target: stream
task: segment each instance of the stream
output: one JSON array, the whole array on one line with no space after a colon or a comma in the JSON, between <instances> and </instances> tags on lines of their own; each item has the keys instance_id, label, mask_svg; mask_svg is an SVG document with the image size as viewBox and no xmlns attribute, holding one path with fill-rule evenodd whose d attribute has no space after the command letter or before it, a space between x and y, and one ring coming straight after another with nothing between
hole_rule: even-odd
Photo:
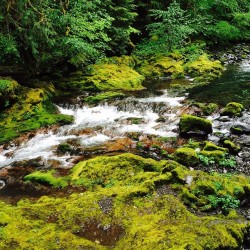
<instances>
[{"instance_id":1,"label":"stream","mask_svg":"<svg viewBox=\"0 0 250 250\"><path fill-rule=\"evenodd\" d=\"M49 167L52 161L56 161L62 167L72 167L73 163L71 162L72 156L70 154L62 155L58 155L56 149L59 144L66 143L77 145L83 150L95 146L99 146L104 143L113 141L119 138L124 138L129 133L136 132L142 134L150 134L163 137L172 137L177 136L176 130L179 119L180 111L184 97L174 97L170 95L167 90L163 90L156 95L152 95L142 98L130 97L123 100L119 100L110 104L103 103L93 107L85 105L81 107L78 105L71 106L62 104L58 106L60 113L74 116L75 122L71 125L67 125L60 128L55 131L50 130L46 133L38 133L32 139L17 146L12 145L0 153L0 168L8 165L25 160L38 159L43 162L45 167ZM160 117L164 122L157 121Z\"/></svg>"},{"instance_id":2,"label":"stream","mask_svg":"<svg viewBox=\"0 0 250 250\"><path fill-rule=\"evenodd\" d=\"M14 142L7 145L2 145L0 149L0 189L14 182L16 195L21 181L15 183L16 174L21 168L25 171L19 174L21 179L27 174L35 169L54 168L68 170L81 160L104 154L118 154L124 152L138 153L138 142L154 138L178 138L178 124L180 117L188 108L187 101L191 99L200 102L213 102L223 105L231 101L237 101L243 103L248 109L250 105L250 60L246 59L236 64L228 65L226 70L221 77L208 85L195 87L180 96L170 90L171 84L194 84L190 78L173 80L165 79L146 81L144 85L147 90L132 94L125 98L102 102L97 105L90 105L78 102L57 103L58 111L63 114L72 115L75 123L57 128L51 128L44 130L39 130L19 143ZM230 136L230 127L237 123L241 123L250 129L250 111L245 111L242 118L222 118L218 113L207 118L213 120L213 132L208 139L216 143L220 140L219 134ZM237 162L240 166L238 171L250 174L249 166L250 162L250 134L245 134L240 136L235 136L234 141L241 145L242 150L237 157ZM12 179L6 181L4 169L16 169ZM60 145L66 145L69 149L64 152L59 150ZM9 195L9 189L3 189L5 197ZM156 159L161 159L156 153L152 156ZM24 166L34 166L32 170Z\"/></svg>"}]
</instances>

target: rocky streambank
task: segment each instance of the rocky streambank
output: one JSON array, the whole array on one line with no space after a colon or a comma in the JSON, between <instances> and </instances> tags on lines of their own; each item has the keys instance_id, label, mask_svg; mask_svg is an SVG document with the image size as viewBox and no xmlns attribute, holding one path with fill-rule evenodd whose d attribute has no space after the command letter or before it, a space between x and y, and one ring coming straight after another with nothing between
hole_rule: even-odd
<instances>
[{"instance_id":1,"label":"rocky streambank","mask_svg":"<svg viewBox=\"0 0 250 250\"><path fill-rule=\"evenodd\" d=\"M135 248L146 249L235 249L248 248L250 203L249 196L250 184L249 179L250 115L248 107L232 100L223 105L219 102L198 101L187 94L180 96L166 88L173 86L183 89L191 89L177 87L183 84L183 80L171 79L188 74L195 76L195 80L186 77L185 82L193 88L201 78L206 81L220 75L223 68L219 62L209 60L206 55L202 55L192 62L185 61L181 55L172 54L165 57L154 58L149 62L139 62L130 57L117 58L95 65L88 76L78 72L61 81L61 88L58 81L53 84L39 88L23 87L8 77L2 79L4 101L1 105L2 113L1 123L4 129L1 138L0 159L1 237L0 247L5 248L24 249L33 246L43 249L131 249ZM79 96L70 101L67 91L70 85ZM144 86L141 84L145 76L151 78ZM57 106L51 105L52 96L57 102Z\"/></svg>"}]
</instances>

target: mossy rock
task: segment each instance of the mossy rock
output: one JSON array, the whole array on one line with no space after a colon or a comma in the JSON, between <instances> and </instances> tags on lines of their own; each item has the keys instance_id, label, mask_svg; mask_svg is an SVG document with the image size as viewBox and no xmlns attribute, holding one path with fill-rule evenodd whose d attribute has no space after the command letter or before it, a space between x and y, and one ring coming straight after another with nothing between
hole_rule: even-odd
<instances>
[{"instance_id":1,"label":"mossy rock","mask_svg":"<svg viewBox=\"0 0 250 250\"><path fill-rule=\"evenodd\" d=\"M175 160L180 163L186 166L190 167L194 166L198 164L199 160L198 156L195 150L191 148L181 148L177 149L173 156L174 160Z\"/></svg>"},{"instance_id":2,"label":"mossy rock","mask_svg":"<svg viewBox=\"0 0 250 250\"><path fill-rule=\"evenodd\" d=\"M224 139L226 140L223 140L223 146L228 149L230 153L235 154L237 154L241 149L241 147L236 145L235 143L228 139Z\"/></svg>"},{"instance_id":3,"label":"mossy rock","mask_svg":"<svg viewBox=\"0 0 250 250\"><path fill-rule=\"evenodd\" d=\"M145 78L129 66L125 65L120 65L109 63L99 63L101 64L96 64L92 66L90 75L86 77L86 85L94 85L98 89L104 91L122 90L129 91L143 90L145 88L141 85Z\"/></svg>"},{"instance_id":4,"label":"mossy rock","mask_svg":"<svg viewBox=\"0 0 250 250\"><path fill-rule=\"evenodd\" d=\"M225 153L228 153L229 150L226 148L220 147L211 142L207 141L204 142L205 144L203 148L203 150L208 151L212 151L217 150L221 151Z\"/></svg>"},{"instance_id":5,"label":"mossy rock","mask_svg":"<svg viewBox=\"0 0 250 250\"><path fill-rule=\"evenodd\" d=\"M203 150L199 153L209 158L211 158L215 160L217 162L218 162L224 159L225 157L225 152L220 150L212 150L206 151L208 150Z\"/></svg>"},{"instance_id":6,"label":"mossy rock","mask_svg":"<svg viewBox=\"0 0 250 250\"><path fill-rule=\"evenodd\" d=\"M137 69L139 73L147 77L157 77L170 76L173 78L184 77L184 71L183 62L178 56L178 58L171 56L159 55L159 56L151 58L148 60L142 62L141 66Z\"/></svg>"},{"instance_id":7,"label":"mossy rock","mask_svg":"<svg viewBox=\"0 0 250 250\"><path fill-rule=\"evenodd\" d=\"M244 106L242 104L235 102L231 102L227 104L226 107L222 110L221 115L226 115L230 117L235 116L242 116L242 112L244 111Z\"/></svg>"},{"instance_id":8,"label":"mossy rock","mask_svg":"<svg viewBox=\"0 0 250 250\"><path fill-rule=\"evenodd\" d=\"M66 180L62 178L58 178L54 177L55 171L53 170L46 172L37 171L30 174L24 177L24 180L27 181L37 182L42 184L46 184L55 187L66 187L68 184Z\"/></svg>"},{"instance_id":9,"label":"mossy rock","mask_svg":"<svg viewBox=\"0 0 250 250\"><path fill-rule=\"evenodd\" d=\"M210 115L217 111L219 108L219 106L215 103L205 103L195 102L193 105L200 108L204 114L205 115Z\"/></svg>"},{"instance_id":10,"label":"mossy rock","mask_svg":"<svg viewBox=\"0 0 250 250\"><path fill-rule=\"evenodd\" d=\"M58 114L56 107L52 104L51 97L51 93L45 89L41 89L37 88L35 89L23 87L20 87L20 93L16 102L9 108L5 110L0 115L0 124L1 128L0 133L0 143L4 143L17 137L23 133L29 131L54 124L58 124L62 125L69 124L73 122L73 117L68 115Z\"/></svg>"},{"instance_id":11,"label":"mossy rock","mask_svg":"<svg viewBox=\"0 0 250 250\"><path fill-rule=\"evenodd\" d=\"M179 124L180 134L182 135L186 135L191 132L197 133L201 133L208 134L212 133L212 121L211 121L207 119L191 115L185 114L181 116Z\"/></svg>"},{"instance_id":12,"label":"mossy rock","mask_svg":"<svg viewBox=\"0 0 250 250\"><path fill-rule=\"evenodd\" d=\"M187 62L185 65L185 69L188 74L195 77L200 76L202 76L203 79L207 79L210 80L217 77L221 75L224 68L218 60L214 61L213 61L209 59L207 54L203 54L195 60L193 61Z\"/></svg>"}]
</instances>

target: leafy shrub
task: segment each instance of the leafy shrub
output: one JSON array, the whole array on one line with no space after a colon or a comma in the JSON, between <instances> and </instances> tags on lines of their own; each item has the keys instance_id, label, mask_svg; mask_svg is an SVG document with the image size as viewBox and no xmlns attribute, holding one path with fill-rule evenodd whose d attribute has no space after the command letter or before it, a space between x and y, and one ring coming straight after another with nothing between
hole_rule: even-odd
<instances>
[{"instance_id":1,"label":"leafy shrub","mask_svg":"<svg viewBox=\"0 0 250 250\"><path fill-rule=\"evenodd\" d=\"M237 40L241 38L241 34L239 29L236 27L230 24L226 21L221 21L219 22L211 28L210 34L216 41L225 42Z\"/></svg>"}]
</instances>

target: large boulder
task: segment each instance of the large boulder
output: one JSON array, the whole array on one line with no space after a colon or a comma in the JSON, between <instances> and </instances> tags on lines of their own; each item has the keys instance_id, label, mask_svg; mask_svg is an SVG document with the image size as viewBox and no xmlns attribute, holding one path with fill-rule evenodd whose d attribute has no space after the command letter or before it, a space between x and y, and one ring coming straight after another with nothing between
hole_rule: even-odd
<instances>
[{"instance_id":1,"label":"large boulder","mask_svg":"<svg viewBox=\"0 0 250 250\"><path fill-rule=\"evenodd\" d=\"M207 119L191 115L186 114L182 115L179 124L180 135L185 135L194 133L197 134L201 134L206 135L212 133L212 121L211 121Z\"/></svg>"}]
</instances>

